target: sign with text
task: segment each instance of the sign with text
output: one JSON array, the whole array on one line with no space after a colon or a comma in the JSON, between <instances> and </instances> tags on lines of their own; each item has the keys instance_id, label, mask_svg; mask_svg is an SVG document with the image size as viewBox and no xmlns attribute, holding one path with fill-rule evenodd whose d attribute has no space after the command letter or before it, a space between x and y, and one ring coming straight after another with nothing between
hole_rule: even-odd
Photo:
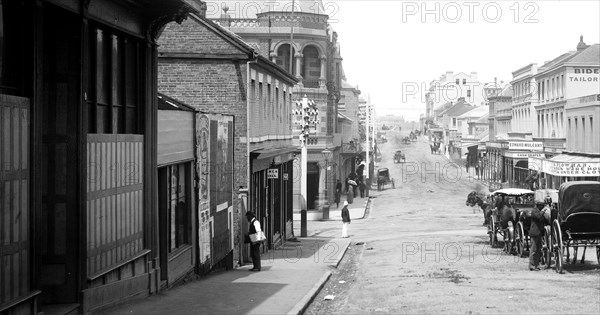
<instances>
[{"instance_id":1,"label":"sign with text","mask_svg":"<svg viewBox=\"0 0 600 315\"><path fill-rule=\"evenodd\" d=\"M531 158L529 160L529 169L537 170L550 175L566 177L591 177L600 176L600 162L560 162Z\"/></svg>"},{"instance_id":2,"label":"sign with text","mask_svg":"<svg viewBox=\"0 0 600 315\"><path fill-rule=\"evenodd\" d=\"M532 157L539 158L543 158L546 156L542 153L534 152L505 152L504 156L506 157L513 158L519 158L526 159Z\"/></svg>"},{"instance_id":3,"label":"sign with text","mask_svg":"<svg viewBox=\"0 0 600 315\"><path fill-rule=\"evenodd\" d=\"M278 169L268 169L267 172L267 179L277 179L279 178L278 173Z\"/></svg>"},{"instance_id":4,"label":"sign with text","mask_svg":"<svg viewBox=\"0 0 600 315\"><path fill-rule=\"evenodd\" d=\"M520 141L518 142L514 141L509 141L508 144L508 149L511 150L523 150L538 151L542 151L543 149L543 143L541 142L527 141Z\"/></svg>"}]
</instances>

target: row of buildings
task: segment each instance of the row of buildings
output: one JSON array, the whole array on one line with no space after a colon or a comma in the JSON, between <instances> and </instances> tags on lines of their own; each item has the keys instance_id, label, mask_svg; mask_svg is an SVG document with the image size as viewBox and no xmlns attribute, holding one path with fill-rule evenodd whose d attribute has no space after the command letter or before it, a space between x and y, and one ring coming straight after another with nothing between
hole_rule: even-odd
<instances>
[{"instance_id":1,"label":"row of buildings","mask_svg":"<svg viewBox=\"0 0 600 315\"><path fill-rule=\"evenodd\" d=\"M489 183L491 189L504 187L541 188L557 189L563 182L578 180L600 180L600 143L596 136L600 126L600 44L586 45L582 36L574 49L538 66L535 62L513 71L510 83L481 84L474 80L474 73L454 75L450 72L433 82L427 95L427 114L420 119L432 136L442 140L444 153L451 159L475 170L475 175ZM465 94L454 94L457 99L437 105L439 91L444 89L459 90ZM470 89L455 88L456 84L468 86L470 81L472 86L481 86L481 103L471 97Z\"/></svg>"},{"instance_id":2,"label":"row of buildings","mask_svg":"<svg viewBox=\"0 0 600 315\"><path fill-rule=\"evenodd\" d=\"M360 141L360 112L366 102L360 98L360 90L348 84L343 71L340 44L320 1L294 1L295 10L281 9L262 2L252 17L231 15L230 9L241 2L206 2L198 0L37 0L0 1L0 314L94 312L135 297L151 294L169 287L189 276L243 264L250 259L242 238L246 230L245 211L255 211L268 237L263 250L277 247L293 236L293 215L303 207L319 214L332 198L335 181L354 171L359 161L365 158ZM308 144L308 194L306 204L299 204L301 166L297 108L299 99L306 95L318 106L321 122L311 133Z\"/></svg>"}]
</instances>

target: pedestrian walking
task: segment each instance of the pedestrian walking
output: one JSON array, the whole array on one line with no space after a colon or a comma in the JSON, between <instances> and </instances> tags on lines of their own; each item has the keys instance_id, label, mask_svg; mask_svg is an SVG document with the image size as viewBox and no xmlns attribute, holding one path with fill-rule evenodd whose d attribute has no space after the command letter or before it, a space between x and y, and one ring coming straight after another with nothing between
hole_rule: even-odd
<instances>
[{"instance_id":1,"label":"pedestrian walking","mask_svg":"<svg viewBox=\"0 0 600 315\"><path fill-rule=\"evenodd\" d=\"M351 221L350 218L348 207L348 202L344 201L343 207L341 211L342 221L343 221L342 232L342 237L344 238L348 238L348 227Z\"/></svg>"},{"instance_id":2,"label":"pedestrian walking","mask_svg":"<svg viewBox=\"0 0 600 315\"><path fill-rule=\"evenodd\" d=\"M250 244L251 249L250 253L253 264L253 268L249 271L261 271L260 245L265 238L264 233L261 228L260 222L256 218L255 213L249 210L246 214L246 218L250 224L249 227L249 231L246 238L246 242ZM253 242L254 237L257 241Z\"/></svg>"},{"instance_id":3,"label":"pedestrian walking","mask_svg":"<svg viewBox=\"0 0 600 315\"><path fill-rule=\"evenodd\" d=\"M531 219L531 225L529 229L529 235L531 240L531 244L529 256L529 270L534 271L540 270L539 264L540 262L542 237L544 229L544 213L536 207L529 211L525 214Z\"/></svg>"},{"instance_id":4,"label":"pedestrian walking","mask_svg":"<svg viewBox=\"0 0 600 315\"><path fill-rule=\"evenodd\" d=\"M362 198L366 197L365 196L365 190L366 186L364 182L364 181L361 180L359 184L360 196Z\"/></svg>"}]
</instances>

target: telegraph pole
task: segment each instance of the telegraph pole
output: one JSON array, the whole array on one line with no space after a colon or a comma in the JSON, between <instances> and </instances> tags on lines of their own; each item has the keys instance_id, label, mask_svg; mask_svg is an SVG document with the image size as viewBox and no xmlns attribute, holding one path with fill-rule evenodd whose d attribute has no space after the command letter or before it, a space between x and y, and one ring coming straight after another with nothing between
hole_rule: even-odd
<instances>
[{"instance_id":1,"label":"telegraph pole","mask_svg":"<svg viewBox=\"0 0 600 315\"><path fill-rule=\"evenodd\" d=\"M369 135L370 131L369 129L370 123L369 125L370 115L369 116L370 108L370 95L368 95L368 101L366 105L365 111L366 117L365 121L366 121L365 131L366 137L366 179L368 179L370 174L370 152ZM368 187L369 189L372 187Z\"/></svg>"},{"instance_id":2,"label":"telegraph pole","mask_svg":"<svg viewBox=\"0 0 600 315\"><path fill-rule=\"evenodd\" d=\"M308 99L305 94L301 101L296 101L296 109L294 110L294 114L301 117L297 124L299 124L300 130L299 138L301 147L301 180L300 195L301 217L301 237L307 237L307 231L306 227L307 221L306 213L307 209L307 159L308 161L307 144L310 133L310 129L314 127L319 123L318 118L318 109L314 101Z\"/></svg>"}]
</instances>

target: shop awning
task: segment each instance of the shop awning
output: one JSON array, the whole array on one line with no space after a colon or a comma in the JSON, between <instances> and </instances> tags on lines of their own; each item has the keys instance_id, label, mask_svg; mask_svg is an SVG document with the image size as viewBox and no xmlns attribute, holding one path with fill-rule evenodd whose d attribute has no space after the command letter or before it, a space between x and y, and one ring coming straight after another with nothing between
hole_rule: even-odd
<instances>
[{"instance_id":1,"label":"shop awning","mask_svg":"<svg viewBox=\"0 0 600 315\"><path fill-rule=\"evenodd\" d=\"M478 143L461 143L459 147L459 148L464 149L466 149L470 147L475 147L473 146L477 147L478 145Z\"/></svg>"},{"instance_id":2,"label":"shop awning","mask_svg":"<svg viewBox=\"0 0 600 315\"><path fill-rule=\"evenodd\" d=\"M535 158L529 158L529 163L528 168L534 170L544 173L556 176L569 177L595 177L600 176L600 157L596 157L573 154L560 154L549 159Z\"/></svg>"}]
</instances>

